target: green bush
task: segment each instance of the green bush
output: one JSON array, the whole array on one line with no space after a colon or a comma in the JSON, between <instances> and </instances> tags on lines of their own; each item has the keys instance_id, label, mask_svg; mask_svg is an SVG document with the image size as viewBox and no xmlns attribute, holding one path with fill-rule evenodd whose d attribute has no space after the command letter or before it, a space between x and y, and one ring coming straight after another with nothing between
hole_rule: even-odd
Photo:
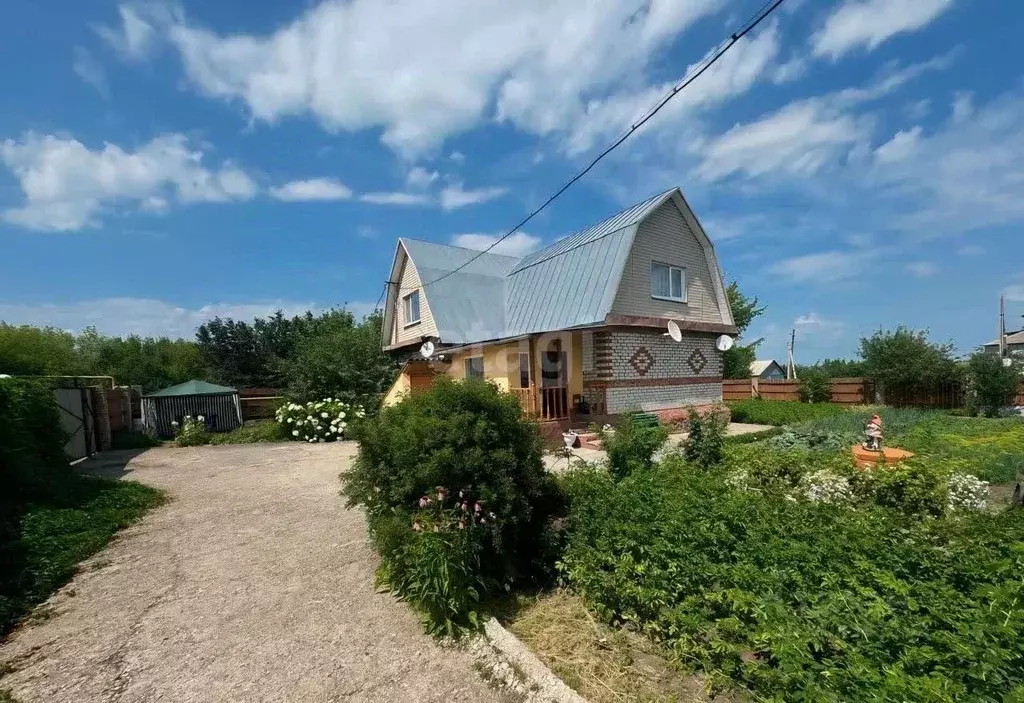
<instances>
[{"instance_id":1,"label":"green bush","mask_svg":"<svg viewBox=\"0 0 1024 703\"><path fill-rule=\"evenodd\" d=\"M212 433L209 437L209 444L215 445L230 444L241 444L275 442L284 441L291 438L286 436L284 427L276 421L267 420L244 425L228 432Z\"/></svg>"},{"instance_id":2,"label":"green bush","mask_svg":"<svg viewBox=\"0 0 1024 703\"><path fill-rule=\"evenodd\" d=\"M741 401L729 402L728 405L732 413L732 421L737 422L778 426L795 424L812 420L844 415L850 411L840 404L822 403L803 403L796 401L786 401L751 399Z\"/></svg>"},{"instance_id":3,"label":"green bush","mask_svg":"<svg viewBox=\"0 0 1024 703\"><path fill-rule=\"evenodd\" d=\"M996 355L981 350L971 356L968 365L971 388L971 405L988 417L996 417L1001 409L1009 404L1021 385L1021 368L1018 362L1005 367L1001 359Z\"/></svg>"},{"instance_id":4,"label":"green bush","mask_svg":"<svg viewBox=\"0 0 1024 703\"><path fill-rule=\"evenodd\" d=\"M190 415L185 415L180 424L176 421L171 422L174 438L175 445L179 447L191 447L204 445L210 443L211 433L207 431L205 424L205 418L201 415L194 417Z\"/></svg>"},{"instance_id":5,"label":"green bush","mask_svg":"<svg viewBox=\"0 0 1024 703\"><path fill-rule=\"evenodd\" d=\"M522 580L543 578L553 539L549 532L549 519L561 510L557 484L542 466L542 441L536 426L524 419L517 399L482 381L455 382L441 377L427 391L408 397L370 419L359 429L360 451L353 469L342 477L349 504L366 508L371 534L383 560L378 578L422 611L429 631L447 632L458 626L473 624L476 603ZM449 574L450 582L438 581L438 574Z\"/></svg>"},{"instance_id":6,"label":"green bush","mask_svg":"<svg viewBox=\"0 0 1024 703\"><path fill-rule=\"evenodd\" d=\"M116 450L145 449L161 446L161 441L152 435L145 432L126 430L112 432L112 439L111 448Z\"/></svg>"},{"instance_id":7,"label":"green bush","mask_svg":"<svg viewBox=\"0 0 1024 703\"><path fill-rule=\"evenodd\" d=\"M688 461L704 467L711 467L721 463L724 455L724 441L727 423L718 416L711 414L702 417L696 410L691 410L688 418L689 434L684 445L684 455Z\"/></svg>"},{"instance_id":8,"label":"green bush","mask_svg":"<svg viewBox=\"0 0 1024 703\"><path fill-rule=\"evenodd\" d=\"M812 371L809 370L801 377L798 391L802 401L806 403L828 403L831 399L831 393L830 378L825 373L816 370Z\"/></svg>"},{"instance_id":9,"label":"green bush","mask_svg":"<svg viewBox=\"0 0 1024 703\"><path fill-rule=\"evenodd\" d=\"M751 689L757 699L819 701L859 700L1008 701L1024 693L1024 531L1024 511L970 513L957 518L921 520L887 508L865 506L853 509L767 493L732 491L720 471L701 469L670 459L648 472L638 472L617 483L601 471L572 471L564 481L571 500L569 543L560 566L566 580L605 621L631 626L663 642L683 666L703 668L715 688L735 684Z\"/></svg>"},{"instance_id":10,"label":"green bush","mask_svg":"<svg viewBox=\"0 0 1024 703\"><path fill-rule=\"evenodd\" d=\"M782 449L802 449L834 452L848 447L852 444L848 435L832 431L816 429L813 425L806 427L801 426L793 427L785 427L781 433L765 442L767 446Z\"/></svg>"},{"instance_id":11,"label":"green bush","mask_svg":"<svg viewBox=\"0 0 1024 703\"><path fill-rule=\"evenodd\" d=\"M664 445L668 438L668 431L659 424L650 425L639 420L634 414L625 414L612 432L599 430L603 448L607 454L610 473L618 480L636 471L648 470L652 467L654 454Z\"/></svg>"}]
</instances>

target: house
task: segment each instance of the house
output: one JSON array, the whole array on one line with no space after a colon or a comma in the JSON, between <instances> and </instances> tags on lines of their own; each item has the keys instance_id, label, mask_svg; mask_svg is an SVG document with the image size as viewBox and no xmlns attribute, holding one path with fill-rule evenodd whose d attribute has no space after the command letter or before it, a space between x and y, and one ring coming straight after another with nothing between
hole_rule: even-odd
<instances>
[{"instance_id":1,"label":"house","mask_svg":"<svg viewBox=\"0 0 1024 703\"><path fill-rule=\"evenodd\" d=\"M715 347L718 336L737 334L714 246L677 187L625 209L542 250L519 258L404 238L398 241L390 274L383 329L383 348L407 362L384 402L390 404L430 383L431 374L487 379L519 397L526 413L543 420L584 419L636 410L653 411L717 403L722 401L722 353ZM665 332L668 321L675 320L683 334L679 343ZM434 354L425 362L419 352L425 341L433 342Z\"/></svg>"},{"instance_id":2,"label":"house","mask_svg":"<svg viewBox=\"0 0 1024 703\"><path fill-rule=\"evenodd\" d=\"M762 380L768 380L772 381L779 380L785 380L786 376L785 370L774 360L756 360L750 364L750 373L752 378L756 378Z\"/></svg>"},{"instance_id":3,"label":"house","mask_svg":"<svg viewBox=\"0 0 1024 703\"><path fill-rule=\"evenodd\" d=\"M1007 353L1014 356L1024 356L1024 330L1019 331L1006 334L1006 345ZM999 354L999 340L997 339L983 345L984 351L988 353L995 354Z\"/></svg>"}]
</instances>

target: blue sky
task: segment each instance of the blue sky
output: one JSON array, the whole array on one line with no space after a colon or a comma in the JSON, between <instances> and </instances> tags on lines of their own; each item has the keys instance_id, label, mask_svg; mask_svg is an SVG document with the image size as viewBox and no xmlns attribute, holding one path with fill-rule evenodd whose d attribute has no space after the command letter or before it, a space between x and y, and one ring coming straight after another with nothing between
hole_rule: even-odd
<instances>
[{"instance_id":1,"label":"blue sky","mask_svg":"<svg viewBox=\"0 0 1024 703\"><path fill-rule=\"evenodd\" d=\"M761 0L521 0L262 2L33 3L15 0L0 31L0 319L76 329L91 324L108 333L191 335L196 325L216 314L247 318L281 307L290 313L348 303L361 313L373 309L399 235L480 247L540 203L761 5ZM678 184L715 242L725 274L767 304L768 312L750 333L767 339L760 356L784 358L788 329L797 328L799 361L854 354L859 335L903 323L968 350L995 337L999 294L1006 293L1012 326L1024 326L1024 74L1024 7L998 0L788 0L777 13L503 248L515 254L547 244L632 202Z\"/></svg>"}]
</instances>

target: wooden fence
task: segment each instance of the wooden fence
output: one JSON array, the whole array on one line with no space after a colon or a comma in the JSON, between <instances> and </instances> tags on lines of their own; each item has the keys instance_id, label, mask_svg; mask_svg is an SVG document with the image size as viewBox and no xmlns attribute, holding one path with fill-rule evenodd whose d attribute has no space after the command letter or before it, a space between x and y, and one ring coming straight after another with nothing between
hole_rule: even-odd
<instances>
[{"instance_id":1,"label":"wooden fence","mask_svg":"<svg viewBox=\"0 0 1024 703\"><path fill-rule=\"evenodd\" d=\"M770 400L801 401L799 392L800 380L789 380L771 381L755 379L723 380L723 400L734 401L756 398ZM830 380L830 393L832 402L843 404L868 404L874 401L874 383L868 378L836 378Z\"/></svg>"}]
</instances>

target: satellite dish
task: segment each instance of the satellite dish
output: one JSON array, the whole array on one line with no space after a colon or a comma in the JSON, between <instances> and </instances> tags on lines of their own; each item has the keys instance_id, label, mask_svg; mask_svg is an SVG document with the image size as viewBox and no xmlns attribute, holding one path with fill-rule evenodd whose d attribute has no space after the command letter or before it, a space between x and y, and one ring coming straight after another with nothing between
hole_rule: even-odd
<instances>
[{"instance_id":1,"label":"satellite dish","mask_svg":"<svg viewBox=\"0 0 1024 703\"><path fill-rule=\"evenodd\" d=\"M6 379L11 378L11 376L7 374L0 374L0 379Z\"/></svg>"},{"instance_id":2,"label":"satellite dish","mask_svg":"<svg viewBox=\"0 0 1024 703\"><path fill-rule=\"evenodd\" d=\"M427 341L422 344L420 348L420 352L421 356L425 359L429 359L433 356L435 349L435 344L431 341Z\"/></svg>"},{"instance_id":3,"label":"satellite dish","mask_svg":"<svg viewBox=\"0 0 1024 703\"><path fill-rule=\"evenodd\" d=\"M667 322L668 335L676 342L682 342L682 332L677 322L673 320Z\"/></svg>"},{"instance_id":4,"label":"satellite dish","mask_svg":"<svg viewBox=\"0 0 1024 703\"><path fill-rule=\"evenodd\" d=\"M716 348L720 351L724 352L729 350L733 347L734 343L734 339L728 335L722 335L717 338L716 343Z\"/></svg>"}]
</instances>

